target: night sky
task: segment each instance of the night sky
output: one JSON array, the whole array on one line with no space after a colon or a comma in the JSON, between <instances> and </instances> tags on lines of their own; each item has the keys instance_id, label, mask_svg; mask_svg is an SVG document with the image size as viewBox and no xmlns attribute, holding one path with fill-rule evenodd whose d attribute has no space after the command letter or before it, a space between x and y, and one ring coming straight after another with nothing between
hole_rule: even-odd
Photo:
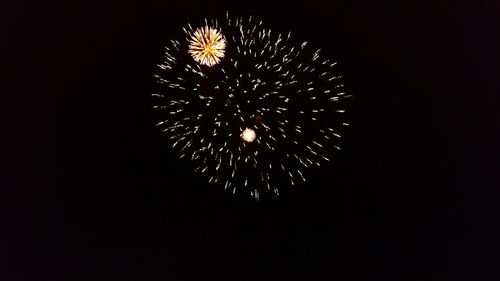
<instances>
[{"instance_id":1,"label":"night sky","mask_svg":"<svg viewBox=\"0 0 500 281\"><path fill-rule=\"evenodd\" d=\"M0 2L1 66L0 93L8 102L1 102L0 118L2 123L0 174L0 281L138 280L354 280L467 280L482 281L499 280L500 268L500 185L498 180L500 131L499 97L500 5L493 0L475 1L287 1L130 1L4 1ZM349 93L355 95L348 109L351 126L343 133L343 149L330 165L314 170L309 183L279 198L258 201L242 196L234 196L193 173L188 162L178 160L168 144L167 137L154 127L151 96L153 75L165 44L185 24L206 17L222 17L227 10L234 16L254 15L274 31L293 32L339 62Z\"/></svg>"}]
</instances>

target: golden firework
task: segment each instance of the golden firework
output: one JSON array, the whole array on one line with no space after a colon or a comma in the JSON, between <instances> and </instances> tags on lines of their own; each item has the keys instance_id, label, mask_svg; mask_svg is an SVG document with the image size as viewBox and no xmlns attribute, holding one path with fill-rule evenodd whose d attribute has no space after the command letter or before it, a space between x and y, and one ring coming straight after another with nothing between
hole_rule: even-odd
<instances>
[{"instance_id":1,"label":"golden firework","mask_svg":"<svg viewBox=\"0 0 500 281\"><path fill-rule=\"evenodd\" d=\"M249 128L247 128L242 132L241 137L245 142L253 142L255 140L256 136L256 135L255 131Z\"/></svg>"},{"instance_id":2,"label":"golden firework","mask_svg":"<svg viewBox=\"0 0 500 281\"><path fill-rule=\"evenodd\" d=\"M196 29L190 39L189 52L195 61L203 65L212 66L219 63L222 58L224 57L224 53L226 45L226 41L224 37L219 30L213 28L208 26Z\"/></svg>"}]
</instances>

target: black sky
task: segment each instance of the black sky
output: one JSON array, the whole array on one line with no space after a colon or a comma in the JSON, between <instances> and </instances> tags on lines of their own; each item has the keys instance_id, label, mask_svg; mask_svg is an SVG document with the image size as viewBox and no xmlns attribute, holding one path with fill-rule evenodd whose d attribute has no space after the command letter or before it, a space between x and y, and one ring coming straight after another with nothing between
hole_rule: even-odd
<instances>
[{"instance_id":1,"label":"black sky","mask_svg":"<svg viewBox=\"0 0 500 281\"><path fill-rule=\"evenodd\" d=\"M0 3L2 64L1 95L8 99L0 115L3 125L0 182L0 280L354 280L499 280L499 191L498 187L499 151L499 4L492 1L354 1L302 1L298 3L262 1L60 1L7 1ZM352 125L344 136L344 148L331 166L317 170L308 185L280 199L260 202L234 197L196 177L187 164L177 160L167 145L166 137L155 130L151 112L150 92L155 64L159 61L163 46L179 28L191 20L222 15L227 11L236 16L254 15L276 31L291 31L338 60L349 90L354 96L350 116Z\"/></svg>"}]
</instances>

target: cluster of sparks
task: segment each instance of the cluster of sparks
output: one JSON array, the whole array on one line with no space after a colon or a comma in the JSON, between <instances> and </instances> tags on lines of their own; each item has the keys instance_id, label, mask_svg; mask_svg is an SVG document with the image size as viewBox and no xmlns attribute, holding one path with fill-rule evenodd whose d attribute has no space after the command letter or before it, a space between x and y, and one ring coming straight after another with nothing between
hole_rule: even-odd
<instances>
[{"instance_id":1,"label":"cluster of sparks","mask_svg":"<svg viewBox=\"0 0 500 281\"><path fill-rule=\"evenodd\" d=\"M226 42L223 35L216 29L208 26L204 26L204 27L197 29L190 38L189 53L192 55L193 59L203 65L212 66L220 62L220 61L224 56L224 51L226 44Z\"/></svg>"},{"instance_id":2,"label":"cluster of sparks","mask_svg":"<svg viewBox=\"0 0 500 281\"><path fill-rule=\"evenodd\" d=\"M336 72L336 61L320 58L320 51L309 48L307 42L299 42L292 39L291 34L275 34L263 27L262 22L253 22L252 17L231 19L228 14L223 21L207 20L201 28L195 29L189 24L184 29L185 40L171 40L165 49L163 61L158 64L159 72L155 75L157 88L153 94L158 121L157 126L167 133L174 148L178 150L180 158L188 158L195 164L194 170L206 175L211 183L218 183L234 193L244 192L257 199L266 192L278 195L284 186L290 187L305 181L307 168L331 161L331 156L340 148L339 143L343 127L348 125L343 119L345 99L351 96L345 93L341 75Z\"/></svg>"},{"instance_id":3,"label":"cluster of sparks","mask_svg":"<svg viewBox=\"0 0 500 281\"><path fill-rule=\"evenodd\" d=\"M244 141L249 142L253 142L255 140L256 136L256 134L254 130L247 128L242 132L241 136Z\"/></svg>"}]
</instances>

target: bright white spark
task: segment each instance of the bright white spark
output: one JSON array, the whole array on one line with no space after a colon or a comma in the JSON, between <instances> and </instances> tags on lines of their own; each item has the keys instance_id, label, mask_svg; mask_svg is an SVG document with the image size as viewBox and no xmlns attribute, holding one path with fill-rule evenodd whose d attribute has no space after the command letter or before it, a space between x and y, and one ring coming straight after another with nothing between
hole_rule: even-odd
<instances>
[{"instance_id":1,"label":"bright white spark","mask_svg":"<svg viewBox=\"0 0 500 281\"><path fill-rule=\"evenodd\" d=\"M254 141L256 137L256 135L255 131L249 128L247 128L242 132L241 137L245 142L249 142L249 143Z\"/></svg>"}]
</instances>

